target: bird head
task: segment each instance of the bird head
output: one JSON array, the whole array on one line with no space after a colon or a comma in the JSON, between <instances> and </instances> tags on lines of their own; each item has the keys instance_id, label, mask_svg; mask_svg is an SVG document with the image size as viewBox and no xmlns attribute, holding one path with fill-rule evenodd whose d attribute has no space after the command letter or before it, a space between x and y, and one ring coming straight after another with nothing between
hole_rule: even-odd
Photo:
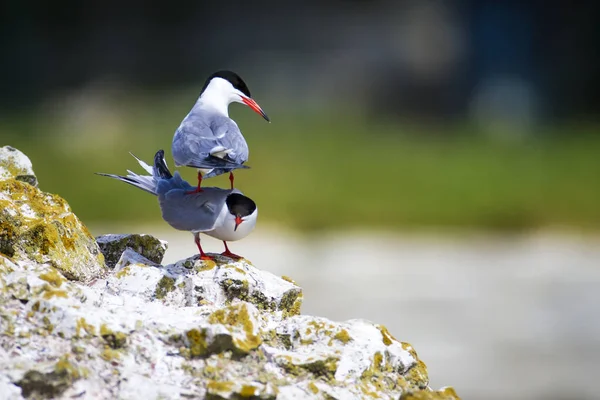
<instances>
[{"instance_id":1,"label":"bird head","mask_svg":"<svg viewBox=\"0 0 600 400\"><path fill-rule=\"evenodd\" d=\"M244 104L260 115L270 123L270 120L268 116L251 96L250 92L246 84L239 75L231 71L223 70L214 73L208 77L202 90L201 97L204 101L216 105L225 105L225 107L232 102L236 102Z\"/></svg>"},{"instance_id":2,"label":"bird head","mask_svg":"<svg viewBox=\"0 0 600 400\"><path fill-rule=\"evenodd\" d=\"M236 231L241 224L248 220L256 220L257 207L255 202L251 199L239 193L232 193L227 196L226 203L229 213L234 219L234 231Z\"/></svg>"}]
</instances>

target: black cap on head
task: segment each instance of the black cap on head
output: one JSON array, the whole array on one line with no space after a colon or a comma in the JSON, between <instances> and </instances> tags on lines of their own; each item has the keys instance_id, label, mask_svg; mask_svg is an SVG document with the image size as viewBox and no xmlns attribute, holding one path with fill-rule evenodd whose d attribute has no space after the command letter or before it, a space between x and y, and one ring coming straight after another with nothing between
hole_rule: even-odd
<instances>
[{"instance_id":1,"label":"black cap on head","mask_svg":"<svg viewBox=\"0 0 600 400\"><path fill-rule=\"evenodd\" d=\"M241 194L237 193L232 193L227 197L226 202L228 209L231 214L236 216L245 217L252 214L256 209L256 205L254 201L247 197Z\"/></svg>"},{"instance_id":2,"label":"black cap on head","mask_svg":"<svg viewBox=\"0 0 600 400\"><path fill-rule=\"evenodd\" d=\"M208 77L201 92L202 94L213 78L221 78L226 80L230 82L234 88L244 93L247 97L251 97L250 92L246 84L239 75L234 72L227 70L222 70L214 73Z\"/></svg>"}]
</instances>

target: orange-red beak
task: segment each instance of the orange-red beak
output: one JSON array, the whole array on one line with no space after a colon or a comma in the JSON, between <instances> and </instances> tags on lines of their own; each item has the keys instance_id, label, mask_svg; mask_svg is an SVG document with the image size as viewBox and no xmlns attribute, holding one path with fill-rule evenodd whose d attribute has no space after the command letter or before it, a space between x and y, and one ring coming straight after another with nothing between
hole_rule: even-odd
<instances>
[{"instance_id":1,"label":"orange-red beak","mask_svg":"<svg viewBox=\"0 0 600 400\"><path fill-rule=\"evenodd\" d=\"M238 227L243 221L243 220L240 216L236 216L235 219L235 224L234 231L236 231Z\"/></svg>"},{"instance_id":2,"label":"orange-red beak","mask_svg":"<svg viewBox=\"0 0 600 400\"><path fill-rule=\"evenodd\" d=\"M270 122L270 120L268 116L267 115L258 104L257 102L250 98L244 96L240 97L242 98L243 103L250 107L250 108L263 117L266 121Z\"/></svg>"}]
</instances>

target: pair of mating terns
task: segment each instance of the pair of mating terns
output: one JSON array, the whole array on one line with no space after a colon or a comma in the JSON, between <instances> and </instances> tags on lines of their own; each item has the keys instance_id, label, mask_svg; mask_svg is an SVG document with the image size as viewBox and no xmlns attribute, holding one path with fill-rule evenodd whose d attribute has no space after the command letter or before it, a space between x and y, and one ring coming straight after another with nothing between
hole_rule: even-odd
<instances>
[{"instance_id":1,"label":"pair of mating terns","mask_svg":"<svg viewBox=\"0 0 600 400\"><path fill-rule=\"evenodd\" d=\"M237 102L245 104L270 122L268 117L252 97L246 84L236 73L229 71L220 71L211 75L207 80L196 103L175 132L172 144L172 151L175 165L191 167L198 169L198 183L196 188L183 180L177 171L173 174L169 171L164 158L164 151L160 150L156 153L152 167L134 156L138 162L150 175L139 175L128 170L128 175L98 174L120 180L146 191L158 197L163 219L175 229L192 232L200 254L202 260L213 260L201 249L199 233L204 233L223 241L226 250L221 255L233 258L242 258L229 250L226 242L239 240L247 236L255 227L258 210L255 202L234 188L233 170L248 167L244 165L248 158L248 146L236 123L228 115L228 107L230 103ZM217 176L228 172L232 188L228 190L215 187L201 187L202 179Z\"/></svg>"}]
</instances>

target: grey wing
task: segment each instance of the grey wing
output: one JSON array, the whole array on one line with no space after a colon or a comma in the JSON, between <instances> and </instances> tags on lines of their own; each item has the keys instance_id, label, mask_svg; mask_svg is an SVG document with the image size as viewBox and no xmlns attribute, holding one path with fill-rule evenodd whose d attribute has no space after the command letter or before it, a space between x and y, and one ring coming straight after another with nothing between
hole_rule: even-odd
<instances>
[{"instance_id":1,"label":"grey wing","mask_svg":"<svg viewBox=\"0 0 600 400\"><path fill-rule=\"evenodd\" d=\"M192 110L182 122L174 136L172 147L173 158L178 166L188 166L200 168L239 168L248 159L248 148L246 142L234 121L227 117L213 113Z\"/></svg>"},{"instance_id":2,"label":"grey wing","mask_svg":"<svg viewBox=\"0 0 600 400\"><path fill-rule=\"evenodd\" d=\"M186 190L180 189L175 189L159 196L159 202L163 218L170 225L174 228L179 230L200 232L213 230L217 220L225 204L226 197L231 191L223 189L207 187L201 192L187 195Z\"/></svg>"}]
</instances>

